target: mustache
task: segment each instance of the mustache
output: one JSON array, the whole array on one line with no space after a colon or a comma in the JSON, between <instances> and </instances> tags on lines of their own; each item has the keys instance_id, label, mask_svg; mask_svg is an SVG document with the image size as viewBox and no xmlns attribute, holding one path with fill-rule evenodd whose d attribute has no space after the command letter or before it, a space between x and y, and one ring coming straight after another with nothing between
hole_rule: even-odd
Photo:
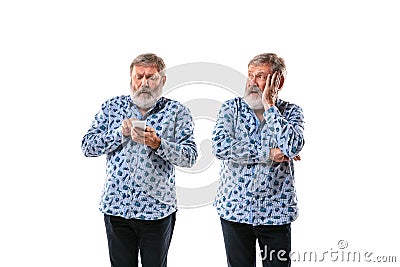
<instances>
[{"instance_id":1,"label":"mustache","mask_svg":"<svg viewBox=\"0 0 400 267\"><path fill-rule=\"evenodd\" d=\"M142 87L135 92L134 95L135 96L137 96L143 93L146 93L151 95L152 96L153 96L153 92L152 91L148 86L143 86L145 87Z\"/></svg>"},{"instance_id":2,"label":"mustache","mask_svg":"<svg viewBox=\"0 0 400 267\"><path fill-rule=\"evenodd\" d=\"M262 91L261 90L258 86L254 85L250 86L247 90L247 95L251 94L252 93L257 93L261 95L262 95Z\"/></svg>"}]
</instances>

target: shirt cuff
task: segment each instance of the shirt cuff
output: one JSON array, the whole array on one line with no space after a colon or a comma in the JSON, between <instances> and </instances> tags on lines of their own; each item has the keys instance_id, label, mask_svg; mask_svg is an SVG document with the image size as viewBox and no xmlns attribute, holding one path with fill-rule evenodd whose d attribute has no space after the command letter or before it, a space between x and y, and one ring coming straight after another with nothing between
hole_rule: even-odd
<instances>
[{"instance_id":1,"label":"shirt cuff","mask_svg":"<svg viewBox=\"0 0 400 267\"><path fill-rule=\"evenodd\" d=\"M167 141L162 138L160 138L161 140L160 146L155 150L149 147L151 149L156 152L155 153L155 154L163 158L164 158L165 154L166 156L166 151L168 150L168 146L166 142Z\"/></svg>"}]
</instances>

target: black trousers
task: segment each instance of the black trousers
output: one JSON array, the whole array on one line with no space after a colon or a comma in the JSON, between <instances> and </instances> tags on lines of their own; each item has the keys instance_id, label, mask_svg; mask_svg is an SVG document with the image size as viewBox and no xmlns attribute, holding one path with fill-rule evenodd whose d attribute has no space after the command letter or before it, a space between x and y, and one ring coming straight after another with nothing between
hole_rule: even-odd
<instances>
[{"instance_id":1,"label":"black trousers","mask_svg":"<svg viewBox=\"0 0 400 267\"><path fill-rule=\"evenodd\" d=\"M263 267L287 267L291 264L289 255L291 248L291 229L290 224L280 225L266 225L254 226L247 224L233 222L225 220L221 218L221 224L224 238L228 267L256 267L256 240L258 239L261 255Z\"/></svg>"},{"instance_id":2,"label":"black trousers","mask_svg":"<svg viewBox=\"0 0 400 267\"><path fill-rule=\"evenodd\" d=\"M105 215L104 218L108 242L109 254L112 267L138 267L138 253L140 252L141 263L143 267L163 267L167 266L167 255L173 232L176 218L176 212L160 220L149 220L127 219L116 216Z\"/></svg>"}]
</instances>

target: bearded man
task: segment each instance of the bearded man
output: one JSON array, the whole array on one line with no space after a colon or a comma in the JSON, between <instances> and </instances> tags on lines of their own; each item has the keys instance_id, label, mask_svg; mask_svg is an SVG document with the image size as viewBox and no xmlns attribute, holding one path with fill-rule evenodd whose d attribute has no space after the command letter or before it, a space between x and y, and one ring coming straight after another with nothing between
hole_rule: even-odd
<instances>
[{"instance_id":1,"label":"bearded man","mask_svg":"<svg viewBox=\"0 0 400 267\"><path fill-rule=\"evenodd\" d=\"M103 103L92 124L82 142L82 150L85 156L94 157L107 154L106 179L100 205L100 210L104 215L111 265L115 267L138 266L138 257L140 252L141 264L145 267L167 266L167 255L173 232L177 207L174 166L191 167L197 159L197 151L193 133L193 120L188 108L176 101L161 97L163 87L166 81L165 66L163 59L154 54L142 54L135 58L130 67L131 85L130 95L118 96Z\"/></svg>"},{"instance_id":2,"label":"bearded man","mask_svg":"<svg viewBox=\"0 0 400 267\"><path fill-rule=\"evenodd\" d=\"M248 76L244 97L239 97L226 101L221 107L213 133L213 150L216 157L221 160L220 179L220 184L214 204L220 217L221 224L225 245L228 267L239 267L256 266L256 241L258 241L262 257L262 263L264 267L285 267L290 266L291 237L291 224L298 216L297 202L294 184L294 161L300 160L299 154L304 145L303 128L303 113L301 107L278 98L278 93L282 89L286 75L286 68L284 60L273 53L264 53L254 57L248 64Z\"/></svg>"}]
</instances>

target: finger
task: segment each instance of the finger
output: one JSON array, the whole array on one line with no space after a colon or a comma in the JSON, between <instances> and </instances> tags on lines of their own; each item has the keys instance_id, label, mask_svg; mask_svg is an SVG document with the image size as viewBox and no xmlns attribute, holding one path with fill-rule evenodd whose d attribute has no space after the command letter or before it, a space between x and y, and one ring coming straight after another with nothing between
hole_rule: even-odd
<instances>
[{"instance_id":1,"label":"finger","mask_svg":"<svg viewBox=\"0 0 400 267\"><path fill-rule=\"evenodd\" d=\"M278 92L279 89L281 78L280 72L279 74L277 71L276 81L275 85Z\"/></svg>"},{"instance_id":2,"label":"finger","mask_svg":"<svg viewBox=\"0 0 400 267\"><path fill-rule=\"evenodd\" d=\"M130 133L133 140L137 140L139 136L138 135L138 134L134 128L131 128L131 129Z\"/></svg>"},{"instance_id":3,"label":"finger","mask_svg":"<svg viewBox=\"0 0 400 267\"><path fill-rule=\"evenodd\" d=\"M271 74L268 74L267 77L266 84L267 88L270 88L272 78Z\"/></svg>"},{"instance_id":4,"label":"finger","mask_svg":"<svg viewBox=\"0 0 400 267\"><path fill-rule=\"evenodd\" d=\"M262 93L262 99L268 100L267 99L268 93L268 89L266 87Z\"/></svg>"},{"instance_id":5,"label":"finger","mask_svg":"<svg viewBox=\"0 0 400 267\"><path fill-rule=\"evenodd\" d=\"M129 134L129 127L127 126L127 122L124 120L122 123L121 128L124 135Z\"/></svg>"},{"instance_id":6,"label":"finger","mask_svg":"<svg viewBox=\"0 0 400 267\"><path fill-rule=\"evenodd\" d=\"M279 163L289 161L289 159L285 156L280 156L276 157L275 161L277 162L281 162Z\"/></svg>"},{"instance_id":7,"label":"finger","mask_svg":"<svg viewBox=\"0 0 400 267\"><path fill-rule=\"evenodd\" d=\"M269 159L270 159L274 161L275 161L275 155L276 149L272 149L270 150Z\"/></svg>"},{"instance_id":8,"label":"finger","mask_svg":"<svg viewBox=\"0 0 400 267\"><path fill-rule=\"evenodd\" d=\"M137 135L135 136L139 136L143 137L145 132L144 133L143 129L134 127L132 127L132 132L133 132Z\"/></svg>"},{"instance_id":9,"label":"finger","mask_svg":"<svg viewBox=\"0 0 400 267\"><path fill-rule=\"evenodd\" d=\"M145 131L148 132L155 132L155 129L149 126L146 126Z\"/></svg>"},{"instance_id":10,"label":"finger","mask_svg":"<svg viewBox=\"0 0 400 267\"><path fill-rule=\"evenodd\" d=\"M285 156L284 156L281 158L282 162L285 162L290 160L289 157Z\"/></svg>"},{"instance_id":11,"label":"finger","mask_svg":"<svg viewBox=\"0 0 400 267\"><path fill-rule=\"evenodd\" d=\"M143 131L138 130L134 128L132 128L131 131L131 136L132 140L136 142L141 143L142 143L143 145L144 141ZM140 133L141 131L142 133Z\"/></svg>"},{"instance_id":12,"label":"finger","mask_svg":"<svg viewBox=\"0 0 400 267\"><path fill-rule=\"evenodd\" d=\"M143 140L144 144L147 144L151 142L152 138L152 132L144 132L143 136Z\"/></svg>"},{"instance_id":13,"label":"finger","mask_svg":"<svg viewBox=\"0 0 400 267\"><path fill-rule=\"evenodd\" d=\"M277 74L276 70L272 75L271 86L272 84L275 88L276 82L276 78Z\"/></svg>"},{"instance_id":14,"label":"finger","mask_svg":"<svg viewBox=\"0 0 400 267\"><path fill-rule=\"evenodd\" d=\"M148 132L149 131L144 132L144 139L146 144L152 143L157 139L157 135L154 130L153 128L152 131Z\"/></svg>"},{"instance_id":15,"label":"finger","mask_svg":"<svg viewBox=\"0 0 400 267\"><path fill-rule=\"evenodd\" d=\"M277 72L274 72L273 77L273 82L272 80L273 86L272 84L273 90L273 97L277 97L276 96L279 90L280 80L280 76L279 72L275 71Z\"/></svg>"},{"instance_id":16,"label":"finger","mask_svg":"<svg viewBox=\"0 0 400 267\"><path fill-rule=\"evenodd\" d=\"M132 139L135 139L137 136L137 134L134 128L131 128L130 132Z\"/></svg>"}]
</instances>

